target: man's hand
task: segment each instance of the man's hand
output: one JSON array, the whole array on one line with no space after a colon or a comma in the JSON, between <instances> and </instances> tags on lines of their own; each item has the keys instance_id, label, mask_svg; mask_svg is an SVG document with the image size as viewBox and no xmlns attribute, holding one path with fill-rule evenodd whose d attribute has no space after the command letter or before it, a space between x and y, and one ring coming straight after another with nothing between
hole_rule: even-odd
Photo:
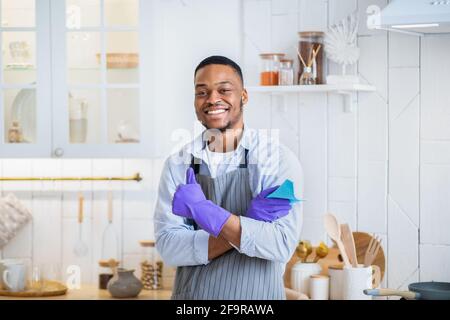
<instances>
[{"instance_id":1,"label":"man's hand","mask_svg":"<svg viewBox=\"0 0 450 320\"><path fill-rule=\"evenodd\" d=\"M175 192L172 207L172 212L179 216L192 219L204 230L217 238L221 231L225 223L232 214L211 201L207 200L200 186L195 179L195 175L192 168L188 168L186 175L186 180L187 184L179 186Z\"/></svg>"},{"instance_id":2,"label":"man's hand","mask_svg":"<svg viewBox=\"0 0 450 320\"><path fill-rule=\"evenodd\" d=\"M197 182L195 178L195 174L192 168L189 168L186 173L186 184L182 184L178 186L173 198L172 207L172 212L177 215L186 218L193 219L189 206L193 206L194 204L202 201L206 201L206 198L200 186Z\"/></svg>"},{"instance_id":3,"label":"man's hand","mask_svg":"<svg viewBox=\"0 0 450 320\"><path fill-rule=\"evenodd\" d=\"M271 222L287 215L292 207L288 199L265 198L270 194L276 190L280 186L276 186L271 188L264 190L254 198L251 202L246 214L247 217L260 221Z\"/></svg>"}]
</instances>

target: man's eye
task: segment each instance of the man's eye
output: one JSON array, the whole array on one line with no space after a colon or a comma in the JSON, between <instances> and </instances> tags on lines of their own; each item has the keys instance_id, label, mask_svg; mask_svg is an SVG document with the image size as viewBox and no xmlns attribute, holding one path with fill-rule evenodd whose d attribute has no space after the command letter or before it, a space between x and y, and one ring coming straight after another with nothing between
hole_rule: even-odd
<instances>
[{"instance_id":1,"label":"man's eye","mask_svg":"<svg viewBox=\"0 0 450 320\"><path fill-rule=\"evenodd\" d=\"M233 90L230 89L224 89L220 90L221 91L219 92L224 94L229 92Z\"/></svg>"},{"instance_id":2,"label":"man's eye","mask_svg":"<svg viewBox=\"0 0 450 320\"><path fill-rule=\"evenodd\" d=\"M197 92L196 95L197 96L199 97L206 96L206 92Z\"/></svg>"}]
</instances>

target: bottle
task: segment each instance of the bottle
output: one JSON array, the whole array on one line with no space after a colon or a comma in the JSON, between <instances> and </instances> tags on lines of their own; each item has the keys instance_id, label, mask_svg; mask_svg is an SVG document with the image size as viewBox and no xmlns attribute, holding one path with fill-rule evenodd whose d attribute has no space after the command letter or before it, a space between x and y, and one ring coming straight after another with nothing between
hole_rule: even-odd
<instances>
[{"instance_id":1,"label":"bottle","mask_svg":"<svg viewBox=\"0 0 450 320\"><path fill-rule=\"evenodd\" d=\"M20 126L18 121L13 121L11 126L8 131L8 142L11 143L19 143L23 142L22 128Z\"/></svg>"},{"instance_id":2,"label":"bottle","mask_svg":"<svg viewBox=\"0 0 450 320\"><path fill-rule=\"evenodd\" d=\"M299 32L299 44L298 53L301 55L306 66L303 63L299 56L299 72L298 76L299 80L299 83L305 68L311 67L311 72L313 76L314 80L314 84L324 84L324 67L323 42L324 32L313 32ZM312 58L313 54L313 50L316 50L317 52L315 59Z\"/></svg>"},{"instance_id":3,"label":"bottle","mask_svg":"<svg viewBox=\"0 0 450 320\"><path fill-rule=\"evenodd\" d=\"M142 249L141 266L141 280L145 289L150 290L155 290L162 289L162 281L163 263L160 259L155 247L155 241L142 240L140 243Z\"/></svg>"},{"instance_id":4,"label":"bottle","mask_svg":"<svg viewBox=\"0 0 450 320\"><path fill-rule=\"evenodd\" d=\"M293 60L291 59L281 59L280 62L279 81L279 85L286 86L295 84L294 83L294 77Z\"/></svg>"},{"instance_id":5,"label":"bottle","mask_svg":"<svg viewBox=\"0 0 450 320\"><path fill-rule=\"evenodd\" d=\"M264 53L260 54L261 62L260 85L265 86L275 86L279 84L279 77L280 61L285 55L281 53Z\"/></svg>"}]
</instances>

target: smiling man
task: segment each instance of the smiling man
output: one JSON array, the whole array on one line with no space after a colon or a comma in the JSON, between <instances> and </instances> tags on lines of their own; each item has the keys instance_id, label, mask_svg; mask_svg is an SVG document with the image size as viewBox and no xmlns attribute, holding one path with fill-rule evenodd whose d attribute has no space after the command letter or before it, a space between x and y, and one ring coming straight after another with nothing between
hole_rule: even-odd
<instances>
[{"instance_id":1,"label":"smiling man","mask_svg":"<svg viewBox=\"0 0 450 320\"><path fill-rule=\"evenodd\" d=\"M291 203L288 199L268 198L286 179L293 181L297 198L303 193L303 177L301 165L293 153L266 134L244 127L244 107L248 101L248 94L244 87L242 71L236 63L226 57L212 56L202 61L195 70L195 111L198 119L206 129L201 135L168 158L162 172L154 218L157 249L166 263L177 267L172 299L285 299L283 279L285 265L292 255L298 242L301 228L302 203Z\"/></svg>"}]
</instances>

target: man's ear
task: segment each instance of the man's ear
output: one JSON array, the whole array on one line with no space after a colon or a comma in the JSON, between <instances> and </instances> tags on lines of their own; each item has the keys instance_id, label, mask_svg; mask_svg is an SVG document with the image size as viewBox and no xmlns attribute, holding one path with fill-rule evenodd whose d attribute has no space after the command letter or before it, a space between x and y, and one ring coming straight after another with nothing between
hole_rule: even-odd
<instances>
[{"instance_id":1,"label":"man's ear","mask_svg":"<svg viewBox=\"0 0 450 320\"><path fill-rule=\"evenodd\" d=\"M248 103L248 94L246 89L244 87L241 99L242 104L244 105Z\"/></svg>"}]
</instances>

